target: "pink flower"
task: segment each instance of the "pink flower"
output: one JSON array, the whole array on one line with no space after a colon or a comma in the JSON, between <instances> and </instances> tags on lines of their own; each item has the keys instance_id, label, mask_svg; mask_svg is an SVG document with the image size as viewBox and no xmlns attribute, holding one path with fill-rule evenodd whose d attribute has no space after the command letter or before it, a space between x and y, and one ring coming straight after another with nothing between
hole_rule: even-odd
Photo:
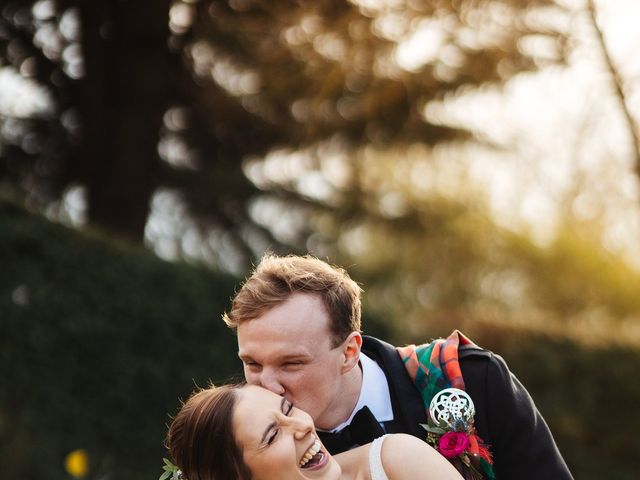
<instances>
[{"instance_id":1,"label":"pink flower","mask_svg":"<svg viewBox=\"0 0 640 480\"><path fill-rule=\"evenodd\" d=\"M468 447L470 443L466 433L462 432L446 432L439 440L438 450L445 458L453 458L464 452Z\"/></svg>"}]
</instances>

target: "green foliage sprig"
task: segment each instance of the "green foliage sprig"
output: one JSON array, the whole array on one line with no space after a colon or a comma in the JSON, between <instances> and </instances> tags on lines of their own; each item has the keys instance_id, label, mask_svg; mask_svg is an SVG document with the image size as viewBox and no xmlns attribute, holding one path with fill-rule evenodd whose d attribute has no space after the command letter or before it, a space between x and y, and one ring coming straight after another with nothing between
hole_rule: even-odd
<instances>
[{"instance_id":1,"label":"green foliage sprig","mask_svg":"<svg viewBox=\"0 0 640 480\"><path fill-rule=\"evenodd\" d=\"M162 468L164 471L159 478L159 480L165 480L169 479L174 480L184 480L181 472L176 465L174 465L171 461L164 457L163 460L164 464Z\"/></svg>"}]
</instances>

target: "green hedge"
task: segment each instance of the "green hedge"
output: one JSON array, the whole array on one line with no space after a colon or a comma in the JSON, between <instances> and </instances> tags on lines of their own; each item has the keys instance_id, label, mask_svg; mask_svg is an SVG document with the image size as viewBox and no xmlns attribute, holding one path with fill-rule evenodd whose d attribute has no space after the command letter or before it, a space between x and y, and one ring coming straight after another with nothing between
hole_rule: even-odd
<instances>
[{"instance_id":1,"label":"green hedge","mask_svg":"<svg viewBox=\"0 0 640 480\"><path fill-rule=\"evenodd\" d=\"M178 398L187 395L196 384L204 385L211 379L217 382L241 371L236 357L235 338L220 319L238 279L187 266L162 262L147 252L116 246L30 215L13 205L0 205L0 468L4 477L25 480L48 480L69 479L62 462L69 451L86 448L90 461L89 479L107 478L138 479L158 478L164 453L163 442L169 413L176 413Z\"/></svg>"},{"instance_id":2,"label":"green hedge","mask_svg":"<svg viewBox=\"0 0 640 480\"><path fill-rule=\"evenodd\" d=\"M163 262L147 252L118 245L53 224L12 205L0 203L0 466L5 477L23 480L70 480L62 464L67 452L86 448L90 459L89 479L154 479L159 475L168 414L176 412L179 397L185 397L195 386L226 379L242 371L236 357L235 339L220 319L239 279L188 266ZM616 347L592 349L561 339L486 326L471 334L476 342L501 354L534 396L576 478L630 480L640 471L640 459L637 455L637 433L640 429L640 384L635 375L640 369L640 351ZM365 321L367 332L390 338L402 338L391 322L371 317Z\"/></svg>"}]
</instances>

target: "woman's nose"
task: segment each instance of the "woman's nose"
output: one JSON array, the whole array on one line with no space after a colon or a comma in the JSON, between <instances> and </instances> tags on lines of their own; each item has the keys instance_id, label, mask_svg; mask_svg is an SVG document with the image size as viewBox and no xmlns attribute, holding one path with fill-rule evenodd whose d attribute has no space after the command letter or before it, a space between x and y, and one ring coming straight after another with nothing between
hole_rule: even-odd
<instances>
[{"instance_id":1,"label":"woman's nose","mask_svg":"<svg viewBox=\"0 0 640 480\"><path fill-rule=\"evenodd\" d=\"M306 435L314 430L314 425L312 420L310 416L304 412L296 409L291 416L287 417L289 424L293 431L296 438L300 439L305 437Z\"/></svg>"}]
</instances>

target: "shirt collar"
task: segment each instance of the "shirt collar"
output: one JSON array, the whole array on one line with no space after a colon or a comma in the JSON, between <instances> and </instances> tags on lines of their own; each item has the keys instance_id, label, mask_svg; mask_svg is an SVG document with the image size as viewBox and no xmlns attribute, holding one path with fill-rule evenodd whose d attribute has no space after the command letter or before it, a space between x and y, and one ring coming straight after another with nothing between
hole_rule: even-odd
<instances>
[{"instance_id":1,"label":"shirt collar","mask_svg":"<svg viewBox=\"0 0 640 480\"><path fill-rule=\"evenodd\" d=\"M333 429L332 431L338 431L350 424L353 418L358 411L366 405L380 424L394 419L388 382L384 373L380 366L373 360L361 352L360 357L360 364L362 371L362 384L360 394L356 406L347 420Z\"/></svg>"}]
</instances>

